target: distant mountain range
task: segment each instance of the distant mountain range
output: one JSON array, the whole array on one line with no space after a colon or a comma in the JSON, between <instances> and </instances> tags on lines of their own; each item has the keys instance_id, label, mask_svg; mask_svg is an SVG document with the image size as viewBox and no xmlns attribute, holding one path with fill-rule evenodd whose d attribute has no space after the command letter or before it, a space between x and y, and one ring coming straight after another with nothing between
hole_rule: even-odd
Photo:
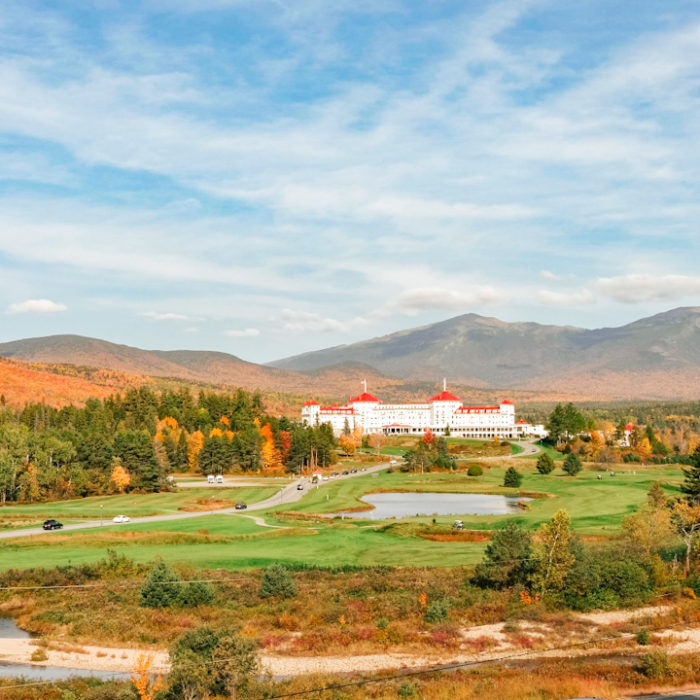
<instances>
[{"instance_id":1,"label":"distant mountain range","mask_svg":"<svg viewBox=\"0 0 700 700\"><path fill-rule=\"evenodd\" d=\"M490 400L508 395L518 400L603 399L700 399L700 307L675 309L616 328L589 330L575 327L506 322L471 314L361 342L311 352L260 366L225 353L202 351L151 351L75 335L59 335L0 343L0 356L24 362L70 365L111 370L132 378L136 375L212 385L240 386L251 389L341 400L358 391L360 379L367 378L373 390L383 398L404 399L424 398L446 376L452 388L473 400ZM0 372L0 394L3 382Z\"/></svg>"},{"instance_id":2,"label":"distant mountain range","mask_svg":"<svg viewBox=\"0 0 700 700\"><path fill-rule=\"evenodd\" d=\"M303 354L271 363L273 367L303 371L346 362L361 362L388 376L437 382L446 375L452 383L481 387L495 387L535 391L570 392L604 398L700 398L700 307L687 307L672 310L619 327L590 330L575 327L506 322L473 314L462 315L442 322L395 333L366 341Z\"/></svg>"}]
</instances>

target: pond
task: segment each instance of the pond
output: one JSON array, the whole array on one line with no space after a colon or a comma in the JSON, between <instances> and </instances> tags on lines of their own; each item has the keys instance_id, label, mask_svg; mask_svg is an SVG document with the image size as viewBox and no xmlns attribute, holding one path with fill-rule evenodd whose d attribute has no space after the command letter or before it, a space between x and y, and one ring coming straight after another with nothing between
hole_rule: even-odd
<instances>
[{"instance_id":1,"label":"pond","mask_svg":"<svg viewBox=\"0 0 700 700\"><path fill-rule=\"evenodd\" d=\"M499 495L464 493L433 493L386 492L364 495L361 500L375 506L367 511L331 514L333 516L339 516L378 520L390 518L401 518L422 515L504 515L520 512L519 502L532 500L527 498L512 498Z\"/></svg>"},{"instance_id":2,"label":"pond","mask_svg":"<svg viewBox=\"0 0 700 700\"><path fill-rule=\"evenodd\" d=\"M7 677L31 679L33 681L52 681L61 680L76 676L99 678L103 680L118 679L128 679L131 674L102 671L93 671L80 669L6 662L0 660L0 677ZM0 639L29 639L32 635L16 626L14 619L0 617Z\"/></svg>"}]
</instances>

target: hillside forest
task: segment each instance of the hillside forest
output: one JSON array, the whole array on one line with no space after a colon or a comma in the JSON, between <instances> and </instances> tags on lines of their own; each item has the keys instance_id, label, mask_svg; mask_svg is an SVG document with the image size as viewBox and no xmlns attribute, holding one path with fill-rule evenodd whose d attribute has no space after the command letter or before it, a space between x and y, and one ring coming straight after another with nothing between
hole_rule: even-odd
<instances>
[{"instance_id":1,"label":"hillside forest","mask_svg":"<svg viewBox=\"0 0 700 700\"><path fill-rule=\"evenodd\" d=\"M329 426L308 427L266 414L260 394L238 390L232 393L199 392L196 396L186 389L156 393L145 386L103 399L89 399L83 407L68 406L58 409L39 403L29 403L19 410L0 404L0 502L53 500L136 490L154 492L169 488L168 475L174 472L213 474L232 472L296 473L304 465L328 466L334 455L335 440Z\"/></svg>"}]
</instances>

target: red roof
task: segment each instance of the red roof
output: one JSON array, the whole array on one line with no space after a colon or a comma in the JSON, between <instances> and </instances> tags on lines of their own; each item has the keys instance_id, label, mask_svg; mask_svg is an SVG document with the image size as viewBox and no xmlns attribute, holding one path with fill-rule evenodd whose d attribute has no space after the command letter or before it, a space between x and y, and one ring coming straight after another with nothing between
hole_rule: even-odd
<instances>
[{"instance_id":1,"label":"red roof","mask_svg":"<svg viewBox=\"0 0 700 700\"><path fill-rule=\"evenodd\" d=\"M386 428L399 427L404 428L410 428L411 426L406 424L402 424L392 423L394 424L385 425L381 427Z\"/></svg>"},{"instance_id":2,"label":"red roof","mask_svg":"<svg viewBox=\"0 0 700 700\"><path fill-rule=\"evenodd\" d=\"M457 397L451 393L447 391L443 391L429 399L429 401L452 401L461 402L461 400Z\"/></svg>"},{"instance_id":3,"label":"red roof","mask_svg":"<svg viewBox=\"0 0 700 700\"><path fill-rule=\"evenodd\" d=\"M368 402L374 402L381 403L381 401L377 398L367 392L363 392L363 393L355 397L350 399L349 403Z\"/></svg>"},{"instance_id":4,"label":"red roof","mask_svg":"<svg viewBox=\"0 0 700 700\"><path fill-rule=\"evenodd\" d=\"M529 422L523 419L520 420L516 422L516 425L529 425Z\"/></svg>"},{"instance_id":5,"label":"red roof","mask_svg":"<svg viewBox=\"0 0 700 700\"><path fill-rule=\"evenodd\" d=\"M625 427L625 431L630 431L630 432L634 430L634 426L630 423L628 423Z\"/></svg>"},{"instance_id":6,"label":"red roof","mask_svg":"<svg viewBox=\"0 0 700 700\"><path fill-rule=\"evenodd\" d=\"M507 404L509 405L513 405L513 402L509 400L502 400L501 403L501 405Z\"/></svg>"},{"instance_id":7,"label":"red roof","mask_svg":"<svg viewBox=\"0 0 700 700\"><path fill-rule=\"evenodd\" d=\"M304 403L304 406L308 406L319 405L319 403L313 400L309 400Z\"/></svg>"}]
</instances>

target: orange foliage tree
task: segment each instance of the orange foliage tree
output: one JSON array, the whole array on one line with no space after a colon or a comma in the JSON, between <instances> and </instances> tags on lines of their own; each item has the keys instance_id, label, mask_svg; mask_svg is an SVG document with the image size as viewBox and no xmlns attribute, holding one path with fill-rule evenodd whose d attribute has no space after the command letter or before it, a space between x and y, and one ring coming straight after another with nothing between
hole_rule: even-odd
<instances>
[{"instance_id":1,"label":"orange foliage tree","mask_svg":"<svg viewBox=\"0 0 700 700\"><path fill-rule=\"evenodd\" d=\"M202 449L204 444L204 436L200 429L190 434L187 443L188 464L191 471L195 471L198 466L198 456Z\"/></svg>"},{"instance_id":2,"label":"orange foliage tree","mask_svg":"<svg viewBox=\"0 0 700 700\"><path fill-rule=\"evenodd\" d=\"M139 695L140 700L153 700L157 692L165 687L159 674L154 684L151 680L149 672L153 662L153 655L139 654L131 675L131 679Z\"/></svg>"}]
</instances>

